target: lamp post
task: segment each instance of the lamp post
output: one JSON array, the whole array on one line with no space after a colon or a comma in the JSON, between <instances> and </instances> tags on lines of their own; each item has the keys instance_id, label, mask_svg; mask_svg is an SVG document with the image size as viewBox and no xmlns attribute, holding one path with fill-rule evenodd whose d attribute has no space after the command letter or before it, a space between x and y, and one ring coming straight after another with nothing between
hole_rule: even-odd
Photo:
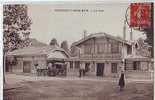
<instances>
[{"instance_id":1,"label":"lamp post","mask_svg":"<svg viewBox=\"0 0 155 100\"><path fill-rule=\"evenodd\" d=\"M130 7L131 6L127 7L125 14L125 17L123 29L123 44L122 47L123 47L122 51L123 49L122 54L122 63L123 61L122 69L121 70L125 71L125 47L126 33L126 23L129 27L130 26L128 20L128 12ZM132 32L132 28L130 28L130 40L134 39L131 37L133 37Z\"/></svg>"},{"instance_id":2,"label":"lamp post","mask_svg":"<svg viewBox=\"0 0 155 100\"><path fill-rule=\"evenodd\" d=\"M122 54L122 66L121 70L124 71L125 67L125 45L124 41L125 43L126 33L126 20L124 20L123 35L123 44L122 47L123 47L122 51L123 49Z\"/></svg>"}]
</instances>

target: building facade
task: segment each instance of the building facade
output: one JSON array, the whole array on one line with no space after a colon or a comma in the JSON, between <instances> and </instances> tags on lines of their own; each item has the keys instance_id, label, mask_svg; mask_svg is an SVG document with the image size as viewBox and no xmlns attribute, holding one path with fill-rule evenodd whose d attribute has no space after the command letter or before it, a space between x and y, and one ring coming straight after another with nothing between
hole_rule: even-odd
<instances>
[{"instance_id":1,"label":"building facade","mask_svg":"<svg viewBox=\"0 0 155 100\"><path fill-rule=\"evenodd\" d=\"M39 69L46 69L48 65L48 63L56 64L61 66L61 65L65 63L65 60L69 58L69 54L62 49L63 48L52 46L45 46L33 47L29 46L31 47L27 47L20 49L15 50L11 52L8 52L7 55L7 59L10 63L11 64L6 64L7 70L7 71L12 72L16 72L14 73L18 72L31 73L36 73L36 67L35 65L37 64ZM12 63L15 62L15 64Z\"/></svg>"},{"instance_id":2,"label":"building facade","mask_svg":"<svg viewBox=\"0 0 155 100\"><path fill-rule=\"evenodd\" d=\"M66 64L67 68L67 75L70 76L79 76L79 71L80 65L85 65L85 68L86 76L92 76L113 77L119 77L119 75L121 71L125 71L126 78L127 77L129 77L134 78L132 77L141 78L150 78L151 76L151 72L153 72L153 59L151 59L150 55L149 48L146 44L144 45L140 42L131 42L124 40L119 37L112 36L108 34L104 33L96 33L86 36L78 41L73 43L71 47L71 54L70 54L61 48L57 46L42 46L36 47L32 46L12 51L13 52L8 52L7 57L7 59L11 62L16 62L16 64L10 63L12 64L7 64L6 69L8 69L8 71L15 72L34 73L36 72L35 63L36 65L37 63L40 68L47 68L48 64L49 63L56 64L59 68L62 64Z\"/></svg>"},{"instance_id":3,"label":"building facade","mask_svg":"<svg viewBox=\"0 0 155 100\"><path fill-rule=\"evenodd\" d=\"M118 37L116 37L109 35L105 33L95 33L97 34L92 34L87 36L76 42L72 44L72 48L76 48L73 53L73 56L71 60L70 61L70 69L74 71L76 75L78 72L78 68L79 70L80 63L85 63L86 75L101 76L107 76L118 77L121 70L135 70L131 68L134 68L133 65L136 66L137 63L133 62L134 60L135 62L135 58L132 58L132 61L128 59L127 61L127 58L128 56L133 55L134 50L132 41L131 43ZM140 63L138 66L144 68L143 66L147 67L148 68L150 61L149 57L143 57L147 60L141 59L139 59L139 57L137 58ZM125 64L125 66L123 66L123 61Z\"/></svg>"}]
</instances>

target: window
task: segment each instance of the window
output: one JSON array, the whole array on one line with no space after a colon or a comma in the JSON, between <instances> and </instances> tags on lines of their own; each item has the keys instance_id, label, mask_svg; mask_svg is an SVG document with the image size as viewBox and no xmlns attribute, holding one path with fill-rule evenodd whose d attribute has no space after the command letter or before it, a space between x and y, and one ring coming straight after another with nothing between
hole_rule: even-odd
<instances>
[{"instance_id":1,"label":"window","mask_svg":"<svg viewBox=\"0 0 155 100\"><path fill-rule=\"evenodd\" d=\"M85 69L87 73L90 69L90 63L85 63Z\"/></svg>"},{"instance_id":2,"label":"window","mask_svg":"<svg viewBox=\"0 0 155 100\"><path fill-rule=\"evenodd\" d=\"M106 45L102 44L98 44L97 47L97 52L100 53L104 53L104 48L105 50L104 46Z\"/></svg>"},{"instance_id":3,"label":"window","mask_svg":"<svg viewBox=\"0 0 155 100\"><path fill-rule=\"evenodd\" d=\"M70 64L70 69L73 69L73 61L71 61Z\"/></svg>"},{"instance_id":4,"label":"window","mask_svg":"<svg viewBox=\"0 0 155 100\"><path fill-rule=\"evenodd\" d=\"M117 73L117 63L112 63L111 66L111 72L113 73Z\"/></svg>"},{"instance_id":5,"label":"window","mask_svg":"<svg viewBox=\"0 0 155 100\"><path fill-rule=\"evenodd\" d=\"M80 65L80 63L81 62L77 61L75 63L75 69L79 69Z\"/></svg>"},{"instance_id":6,"label":"window","mask_svg":"<svg viewBox=\"0 0 155 100\"><path fill-rule=\"evenodd\" d=\"M85 45L84 52L86 54L91 54L92 46L90 45Z\"/></svg>"},{"instance_id":7,"label":"window","mask_svg":"<svg viewBox=\"0 0 155 100\"><path fill-rule=\"evenodd\" d=\"M127 46L127 54L131 54L132 52L132 47L128 45Z\"/></svg>"},{"instance_id":8,"label":"window","mask_svg":"<svg viewBox=\"0 0 155 100\"><path fill-rule=\"evenodd\" d=\"M111 53L119 53L119 43L115 42L117 43L111 43Z\"/></svg>"},{"instance_id":9,"label":"window","mask_svg":"<svg viewBox=\"0 0 155 100\"><path fill-rule=\"evenodd\" d=\"M134 61L133 64L133 70L140 70L140 62L138 61Z\"/></svg>"},{"instance_id":10,"label":"window","mask_svg":"<svg viewBox=\"0 0 155 100\"><path fill-rule=\"evenodd\" d=\"M29 61L24 61L23 64L23 72L28 73L32 72L31 71L31 63L33 62Z\"/></svg>"}]
</instances>

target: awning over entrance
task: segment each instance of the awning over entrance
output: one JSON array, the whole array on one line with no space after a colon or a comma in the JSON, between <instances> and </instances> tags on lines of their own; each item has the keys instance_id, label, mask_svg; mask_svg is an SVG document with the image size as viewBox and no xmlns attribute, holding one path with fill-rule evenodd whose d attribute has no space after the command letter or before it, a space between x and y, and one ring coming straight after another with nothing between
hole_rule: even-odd
<instances>
[{"instance_id":1,"label":"awning over entrance","mask_svg":"<svg viewBox=\"0 0 155 100\"><path fill-rule=\"evenodd\" d=\"M47 56L47 60L63 60L67 59L66 54L65 56L62 52L58 51L54 51L56 52L50 52Z\"/></svg>"},{"instance_id":2,"label":"awning over entrance","mask_svg":"<svg viewBox=\"0 0 155 100\"><path fill-rule=\"evenodd\" d=\"M64 63L60 62L56 62L53 64L58 65L64 65Z\"/></svg>"}]
</instances>

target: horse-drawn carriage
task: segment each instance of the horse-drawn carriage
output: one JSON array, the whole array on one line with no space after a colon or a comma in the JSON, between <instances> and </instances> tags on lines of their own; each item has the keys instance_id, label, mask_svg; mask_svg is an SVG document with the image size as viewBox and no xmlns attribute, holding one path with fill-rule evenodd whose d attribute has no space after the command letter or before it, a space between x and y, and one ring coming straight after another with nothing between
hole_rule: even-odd
<instances>
[{"instance_id":1,"label":"horse-drawn carriage","mask_svg":"<svg viewBox=\"0 0 155 100\"><path fill-rule=\"evenodd\" d=\"M67 72L67 65L63 63L49 63L47 67L41 68L37 66L39 65L34 65L36 66L37 76L42 76L40 75L47 76L66 76Z\"/></svg>"},{"instance_id":2,"label":"horse-drawn carriage","mask_svg":"<svg viewBox=\"0 0 155 100\"><path fill-rule=\"evenodd\" d=\"M67 69L67 65L63 63L53 63L55 64L49 65L48 70L48 75L51 76L58 76L56 75L62 76L66 76L67 72L66 73Z\"/></svg>"}]
</instances>

